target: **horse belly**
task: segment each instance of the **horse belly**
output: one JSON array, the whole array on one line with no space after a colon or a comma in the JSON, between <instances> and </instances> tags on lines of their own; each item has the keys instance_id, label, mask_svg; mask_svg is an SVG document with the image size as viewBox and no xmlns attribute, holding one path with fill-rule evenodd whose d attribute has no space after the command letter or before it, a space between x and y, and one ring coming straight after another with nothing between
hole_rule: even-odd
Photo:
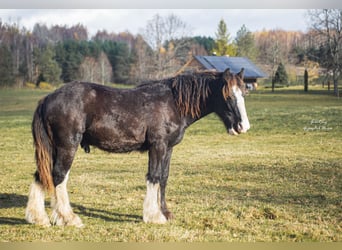
<instances>
[{"instance_id":1,"label":"horse belly","mask_svg":"<svg viewBox=\"0 0 342 250\"><path fill-rule=\"evenodd\" d=\"M82 143L92 145L106 151L113 152L130 152L136 150L141 150L144 144L145 140L145 135L146 131L144 126L140 123L134 122L128 123L113 122L109 123L102 120L94 124L91 128L87 129L83 137Z\"/></svg>"}]
</instances>

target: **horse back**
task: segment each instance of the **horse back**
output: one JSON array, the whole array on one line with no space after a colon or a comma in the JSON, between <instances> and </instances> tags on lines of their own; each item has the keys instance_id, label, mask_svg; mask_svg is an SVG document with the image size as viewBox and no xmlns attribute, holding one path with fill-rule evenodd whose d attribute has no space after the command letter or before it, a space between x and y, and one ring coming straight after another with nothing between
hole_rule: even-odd
<instances>
[{"instance_id":1,"label":"horse back","mask_svg":"<svg viewBox=\"0 0 342 250\"><path fill-rule=\"evenodd\" d=\"M95 146L103 150L111 152L127 152L135 150L147 150L151 144L158 140L166 140L168 144L173 144L179 135L179 130L180 118L177 112L171 90L165 86L161 85L146 86L133 89L118 89L90 83L81 83L76 82L67 84L52 94L48 98L48 108L47 113L50 124L57 133L61 141L63 137L80 144L85 148L89 149L89 145Z\"/></svg>"}]
</instances>

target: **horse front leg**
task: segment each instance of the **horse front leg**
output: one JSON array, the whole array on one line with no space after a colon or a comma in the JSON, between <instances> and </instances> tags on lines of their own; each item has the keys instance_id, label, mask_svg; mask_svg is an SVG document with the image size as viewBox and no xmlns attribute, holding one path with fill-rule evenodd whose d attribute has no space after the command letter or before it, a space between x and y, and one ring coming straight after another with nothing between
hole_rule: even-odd
<instances>
[{"instance_id":1,"label":"horse front leg","mask_svg":"<svg viewBox=\"0 0 342 250\"><path fill-rule=\"evenodd\" d=\"M143 218L144 222L149 223L155 223L162 224L167 222L167 219L163 213L161 209L161 182L163 169L163 165L165 157L167 152L167 148L165 144L161 143L154 145L150 148L149 153L149 161L148 172L146 176L147 182L147 190L143 206Z\"/></svg>"},{"instance_id":2,"label":"horse front leg","mask_svg":"<svg viewBox=\"0 0 342 250\"><path fill-rule=\"evenodd\" d=\"M174 218L173 213L168 210L165 198L165 192L168 178L169 174L169 169L172 152L172 148L169 148L167 151L166 158L165 156L164 163L162 169L162 173L160 186L160 190L161 210L164 215L167 219L168 220L170 220Z\"/></svg>"}]
</instances>

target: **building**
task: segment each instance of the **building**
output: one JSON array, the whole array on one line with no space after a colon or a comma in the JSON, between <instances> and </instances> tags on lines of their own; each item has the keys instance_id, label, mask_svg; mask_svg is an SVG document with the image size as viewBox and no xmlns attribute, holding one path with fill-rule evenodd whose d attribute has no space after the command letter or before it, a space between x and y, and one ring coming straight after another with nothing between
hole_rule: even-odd
<instances>
[{"instance_id":1,"label":"building","mask_svg":"<svg viewBox=\"0 0 342 250\"><path fill-rule=\"evenodd\" d=\"M219 72L223 72L228 68L230 68L231 72L238 73L244 67L244 81L249 89L256 89L257 85L257 78L264 78L268 76L263 72L247 58L243 57L216 56L193 56L193 58L188 61L177 73L184 73L198 71L211 70Z\"/></svg>"}]
</instances>

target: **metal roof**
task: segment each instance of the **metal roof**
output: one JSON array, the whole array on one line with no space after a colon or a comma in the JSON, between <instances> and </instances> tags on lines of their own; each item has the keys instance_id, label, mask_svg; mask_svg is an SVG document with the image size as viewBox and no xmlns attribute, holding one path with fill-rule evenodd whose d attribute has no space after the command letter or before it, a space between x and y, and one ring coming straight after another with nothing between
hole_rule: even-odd
<instances>
[{"instance_id":1,"label":"metal roof","mask_svg":"<svg viewBox=\"0 0 342 250\"><path fill-rule=\"evenodd\" d=\"M233 72L236 73L240 72L241 68L244 68L244 78L263 78L268 76L263 72L255 65L248 59L244 57L239 57L217 56L195 56L195 59L199 61L207 70L215 70L219 72L222 72L228 68Z\"/></svg>"}]
</instances>

